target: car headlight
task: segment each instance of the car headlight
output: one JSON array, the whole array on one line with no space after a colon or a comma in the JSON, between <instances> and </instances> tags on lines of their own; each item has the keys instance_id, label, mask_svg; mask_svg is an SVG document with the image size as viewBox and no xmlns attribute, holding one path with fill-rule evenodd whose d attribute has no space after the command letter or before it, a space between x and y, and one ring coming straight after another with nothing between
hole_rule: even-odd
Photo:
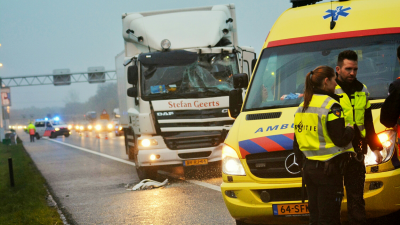
<instances>
[{"instance_id":1,"label":"car headlight","mask_svg":"<svg viewBox=\"0 0 400 225\"><path fill-rule=\"evenodd\" d=\"M124 128L121 126L117 129L122 130Z\"/></svg>"},{"instance_id":2,"label":"car headlight","mask_svg":"<svg viewBox=\"0 0 400 225\"><path fill-rule=\"evenodd\" d=\"M158 145L158 144L157 140L153 139L144 139L140 141L140 145L143 147L148 147L152 145Z\"/></svg>"},{"instance_id":3,"label":"car headlight","mask_svg":"<svg viewBox=\"0 0 400 225\"><path fill-rule=\"evenodd\" d=\"M55 131L59 131L61 129L59 128L55 128Z\"/></svg>"},{"instance_id":4,"label":"car headlight","mask_svg":"<svg viewBox=\"0 0 400 225\"><path fill-rule=\"evenodd\" d=\"M88 125L88 129L91 130L93 128L92 125Z\"/></svg>"},{"instance_id":5,"label":"car headlight","mask_svg":"<svg viewBox=\"0 0 400 225\"><path fill-rule=\"evenodd\" d=\"M113 128L112 124L108 124L107 127L108 129L112 129Z\"/></svg>"},{"instance_id":6,"label":"car headlight","mask_svg":"<svg viewBox=\"0 0 400 225\"><path fill-rule=\"evenodd\" d=\"M224 174L231 175L238 175L245 176L246 174L243 166L239 158L237 153L234 149L227 145L223 144L222 151L222 169Z\"/></svg>"},{"instance_id":7,"label":"car headlight","mask_svg":"<svg viewBox=\"0 0 400 225\"><path fill-rule=\"evenodd\" d=\"M68 125L68 129L71 130L72 129L72 125Z\"/></svg>"},{"instance_id":8,"label":"car headlight","mask_svg":"<svg viewBox=\"0 0 400 225\"><path fill-rule=\"evenodd\" d=\"M383 149L380 153L381 154L383 158L382 163L386 162L391 159L394 149L396 137L396 132L393 130L388 130L378 134L378 137L381 143L382 143ZM368 150L364 160L366 166L375 165L377 164L376 159L374 152L373 153L368 145Z\"/></svg>"},{"instance_id":9,"label":"car headlight","mask_svg":"<svg viewBox=\"0 0 400 225\"><path fill-rule=\"evenodd\" d=\"M76 126L75 129L78 130L79 130L79 126Z\"/></svg>"},{"instance_id":10,"label":"car headlight","mask_svg":"<svg viewBox=\"0 0 400 225\"><path fill-rule=\"evenodd\" d=\"M84 127L82 126L80 126L80 130L84 130Z\"/></svg>"},{"instance_id":11,"label":"car headlight","mask_svg":"<svg viewBox=\"0 0 400 225\"><path fill-rule=\"evenodd\" d=\"M95 128L97 130L101 130L102 129L101 125L96 125Z\"/></svg>"}]
</instances>

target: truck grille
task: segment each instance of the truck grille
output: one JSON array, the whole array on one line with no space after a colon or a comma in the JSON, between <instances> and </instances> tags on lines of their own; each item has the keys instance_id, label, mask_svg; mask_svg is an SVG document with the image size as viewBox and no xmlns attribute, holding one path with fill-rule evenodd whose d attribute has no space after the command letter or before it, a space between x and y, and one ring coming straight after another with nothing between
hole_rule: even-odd
<instances>
[{"instance_id":1,"label":"truck grille","mask_svg":"<svg viewBox=\"0 0 400 225\"><path fill-rule=\"evenodd\" d=\"M176 150L187 149L200 148L213 147L217 146L222 142L225 137L222 138L221 132L218 131L214 132L184 132L177 134L165 133L164 140L167 146L171 150Z\"/></svg>"},{"instance_id":2,"label":"truck grille","mask_svg":"<svg viewBox=\"0 0 400 225\"><path fill-rule=\"evenodd\" d=\"M257 177L262 178L286 178L301 177L300 173L293 175L288 172L285 167L285 161L288 156L294 151L292 150L284 150L282 151L270 152L251 154L246 156L246 161L252 174ZM301 169L299 168L292 168L295 169Z\"/></svg>"},{"instance_id":3,"label":"truck grille","mask_svg":"<svg viewBox=\"0 0 400 225\"><path fill-rule=\"evenodd\" d=\"M207 152L202 152L186 153L182 153L178 154L179 157L183 159L196 158L205 158L211 155L212 152L210 151L205 151Z\"/></svg>"}]
</instances>

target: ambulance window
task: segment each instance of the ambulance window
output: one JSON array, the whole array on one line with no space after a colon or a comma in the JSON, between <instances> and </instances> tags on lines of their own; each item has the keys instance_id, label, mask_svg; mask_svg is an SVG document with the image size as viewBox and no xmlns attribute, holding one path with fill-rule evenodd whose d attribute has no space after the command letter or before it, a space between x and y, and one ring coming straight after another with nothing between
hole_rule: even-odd
<instances>
[{"instance_id":1,"label":"ambulance window","mask_svg":"<svg viewBox=\"0 0 400 225\"><path fill-rule=\"evenodd\" d=\"M52 127L51 123L50 122L46 122L46 127Z\"/></svg>"}]
</instances>

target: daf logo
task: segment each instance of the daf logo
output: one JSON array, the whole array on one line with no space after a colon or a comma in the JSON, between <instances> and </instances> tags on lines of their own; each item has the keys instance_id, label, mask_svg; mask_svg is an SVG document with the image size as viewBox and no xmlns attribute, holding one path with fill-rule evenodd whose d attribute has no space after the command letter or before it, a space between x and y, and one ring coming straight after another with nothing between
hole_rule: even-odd
<instances>
[{"instance_id":1,"label":"daf logo","mask_svg":"<svg viewBox=\"0 0 400 225\"><path fill-rule=\"evenodd\" d=\"M222 113L228 113L228 109L222 109Z\"/></svg>"},{"instance_id":2,"label":"daf logo","mask_svg":"<svg viewBox=\"0 0 400 225\"><path fill-rule=\"evenodd\" d=\"M157 112L157 116L170 116L174 114L174 112Z\"/></svg>"},{"instance_id":3,"label":"daf logo","mask_svg":"<svg viewBox=\"0 0 400 225\"><path fill-rule=\"evenodd\" d=\"M300 173L300 168L297 162L296 163L296 158L295 153L291 153L290 156L289 154L285 160L285 167L288 173L289 172L291 174L296 174Z\"/></svg>"}]
</instances>

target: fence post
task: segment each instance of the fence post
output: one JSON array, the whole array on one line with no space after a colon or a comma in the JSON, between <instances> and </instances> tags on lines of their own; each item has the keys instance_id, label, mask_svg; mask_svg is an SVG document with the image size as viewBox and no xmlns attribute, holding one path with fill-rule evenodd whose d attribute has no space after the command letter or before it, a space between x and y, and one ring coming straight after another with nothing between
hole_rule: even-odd
<instances>
[{"instance_id":1,"label":"fence post","mask_svg":"<svg viewBox=\"0 0 400 225\"><path fill-rule=\"evenodd\" d=\"M14 187L14 178L13 171L12 158L9 158L8 161L9 167L10 181L11 187Z\"/></svg>"}]
</instances>

